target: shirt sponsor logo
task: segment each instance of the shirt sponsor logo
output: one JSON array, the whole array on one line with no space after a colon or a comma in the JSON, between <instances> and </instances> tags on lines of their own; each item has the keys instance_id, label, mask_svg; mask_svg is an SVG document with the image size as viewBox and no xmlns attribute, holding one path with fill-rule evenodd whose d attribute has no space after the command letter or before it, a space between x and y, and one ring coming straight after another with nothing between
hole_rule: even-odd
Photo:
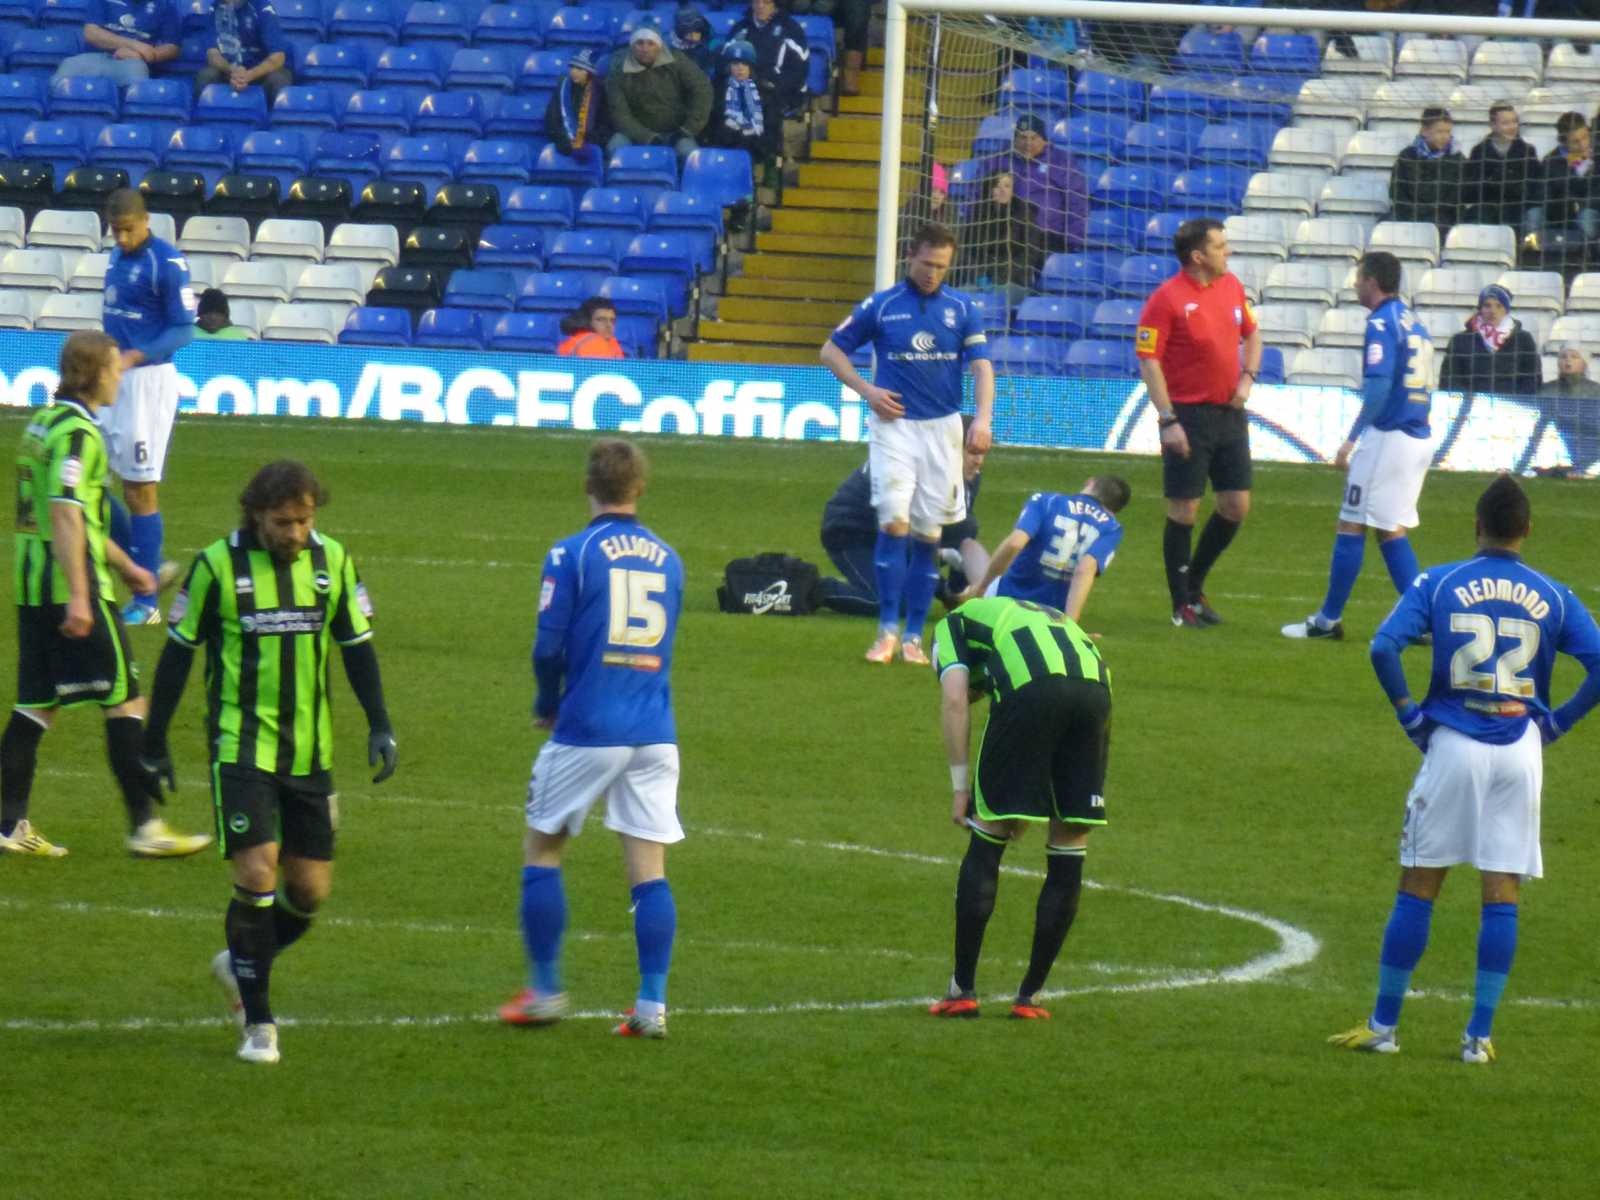
<instances>
[{"instance_id":1,"label":"shirt sponsor logo","mask_svg":"<svg viewBox=\"0 0 1600 1200\"><path fill-rule=\"evenodd\" d=\"M926 331L920 331L911 338L911 345L914 350L925 353L935 350L937 346L937 342L933 334Z\"/></svg>"},{"instance_id":2,"label":"shirt sponsor logo","mask_svg":"<svg viewBox=\"0 0 1600 1200\"><path fill-rule=\"evenodd\" d=\"M109 692L111 688L111 681L107 679L98 679L85 681L57 683L55 691L60 698L86 693L103 692Z\"/></svg>"},{"instance_id":3,"label":"shirt sponsor logo","mask_svg":"<svg viewBox=\"0 0 1600 1200\"><path fill-rule=\"evenodd\" d=\"M293 608L263 610L255 614L240 617L240 626L243 633L259 636L276 636L320 633L323 627L324 621L321 609Z\"/></svg>"},{"instance_id":4,"label":"shirt sponsor logo","mask_svg":"<svg viewBox=\"0 0 1600 1200\"><path fill-rule=\"evenodd\" d=\"M1463 699L1463 706L1472 711L1491 716L1516 718L1526 716L1528 711L1527 705L1520 701L1512 700L1488 700L1473 698Z\"/></svg>"},{"instance_id":5,"label":"shirt sponsor logo","mask_svg":"<svg viewBox=\"0 0 1600 1200\"><path fill-rule=\"evenodd\" d=\"M753 615L761 615L769 612L788 613L792 611L793 596L789 594L786 580L778 580L759 591L745 593L744 600Z\"/></svg>"},{"instance_id":6,"label":"shirt sponsor logo","mask_svg":"<svg viewBox=\"0 0 1600 1200\"><path fill-rule=\"evenodd\" d=\"M896 321L911 320L911 313L892 313L881 318L881 323L885 324Z\"/></svg>"},{"instance_id":7,"label":"shirt sponsor logo","mask_svg":"<svg viewBox=\"0 0 1600 1200\"><path fill-rule=\"evenodd\" d=\"M253 593L253 580L247 576L236 577L235 584L235 589L236 595L244 595Z\"/></svg>"},{"instance_id":8,"label":"shirt sponsor logo","mask_svg":"<svg viewBox=\"0 0 1600 1200\"><path fill-rule=\"evenodd\" d=\"M78 457L73 456L64 460L61 469L61 483L68 488L75 488L80 484L82 477L82 463Z\"/></svg>"},{"instance_id":9,"label":"shirt sponsor logo","mask_svg":"<svg viewBox=\"0 0 1600 1200\"><path fill-rule=\"evenodd\" d=\"M656 655L619 651L606 651L602 656L603 665L624 667L628 669L650 672L660 672L662 665L660 657Z\"/></svg>"}]
</instances>

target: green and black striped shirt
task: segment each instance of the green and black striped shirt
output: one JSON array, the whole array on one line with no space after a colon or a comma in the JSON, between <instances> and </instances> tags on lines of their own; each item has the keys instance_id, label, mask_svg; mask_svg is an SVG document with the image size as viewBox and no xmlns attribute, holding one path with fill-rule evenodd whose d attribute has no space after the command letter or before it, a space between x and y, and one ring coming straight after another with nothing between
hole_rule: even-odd
<instances>
[{"instance_id":1,"label":"green and black striped shirt","mask_svg":"<svg viewBox=\"0 0 1600 1200\"><path fill-rule=\"evenodd\" d=\"M1110 672L1092 639L1074 622L1058 610L1030 602L998 597L973 599L946 616L935 629L935 667L941 677L949 668L966 667L973 687L994 692L996 703L1002 704L1028 682L1050 675L1087 679L1111 688Z\"/></svg>"},{"instance_id":2,"label":"green and black striped shirt","mask_svg":"<svg viewBox=\"0 0 1600 1200\"><path fill-rule=\"evenodd\" d=\"M19 605L35 606L67 603L71 596L66 577L54 554L50 508L53 503L69 503L82 509L90 595L113 596L106 559L107 497L107 456L103 437L89 409L74 399L58 399L36 413L25 430L17 456L16 534L14 544L14 594Z\"/></svg>"},{"instance_id":3,"label":"green and black striped shirt","mask_svg":"<svg viewBox=\"0 0 1600 1200\"><path fill-rule=\"evenodd\" d=\"M182 645L207 649L208 730L214 763L244 766L281 775L305 776L332 770L332 744L328 678L330 641L349 647L372 637L370 602L351 558L339 542L313 531L308 545L291 564L277 562L248 529L241 529L205 548L195 560L184 586L169 606L169 635Z\"/></svg>"}]
</instances>

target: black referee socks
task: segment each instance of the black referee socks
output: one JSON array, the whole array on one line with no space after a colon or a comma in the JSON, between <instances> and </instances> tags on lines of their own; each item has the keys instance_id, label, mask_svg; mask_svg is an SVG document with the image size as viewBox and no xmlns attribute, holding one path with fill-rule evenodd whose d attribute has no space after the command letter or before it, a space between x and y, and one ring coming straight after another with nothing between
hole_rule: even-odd
<instances>
[{"instance_id":1,"label":"black referee socks","mask_svg":"<svg viewBox=\"0 0 1600 1200\"><path fill-rule=\"evenodd\" d=\"M1163 554L1168 584L1174 611L1189 603L1189 591L1188 574L1190 561L1193 526L1177 522L1170 517L1166 520L1163 541Z\"/></svg>"}]
</instances>

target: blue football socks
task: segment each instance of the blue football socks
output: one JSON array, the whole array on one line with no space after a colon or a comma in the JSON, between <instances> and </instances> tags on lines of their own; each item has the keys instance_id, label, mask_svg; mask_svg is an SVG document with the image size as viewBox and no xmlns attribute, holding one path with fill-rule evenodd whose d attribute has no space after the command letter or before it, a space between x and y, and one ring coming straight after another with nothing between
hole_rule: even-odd
<instances>
[{"instance_id":1,"label":"blue football socks","mask_svg":"<svg viewBox=\"0 0 1600 1200\"><path fill-rule=\"evenodd\" d=\"M1421 572L1420 564L1407 536L1380 542L1380 548L1393 583L1397 591L1403 593Z\"/></svg>"},{"instance_id":2,"label":"blue football socks","mask_svg":"<svg viewBox=\"0 0 1600 1200\"><path fill-rule=\"evenodd\" d=\"M154 575L158 572L161 561L164 532L162 515L158 512L150 514L133 514L130 518L130 545L127 552L136 564ZM155 593L149 593L136 596L140 603L155 604Z\"/></svg>"},{"instance_id":3,"label":"blue football socks","mask_svg":"<svg viewBox=\"0 0 1600 1200\"><path fill-rule=\"evenodd\" d=\"M874 570L879 602L879 623L881 628L892 631L898 628L906 586L909 555L909 537L892 535L880 530L877 536L874 558Z\"/></svg>"},{"instance_id":4,"label":"blue football socks","mask_svg":"<svg viewBox=\"0 0 1600 1200\"><path fill-rule=\"evenodd\" d=\"M1372 1026L1396 1026L1411 976L1427 945L1433 907L1433 902L1400 891L1397 895L1384 935L1381 952L1378 993L1371 1020Z\"/></svg>"},{"instance_id":5,"label":"blue football socks","mask_svg":"<svg viewBox=\"0 0 1600 1200\"><path fill-rule=\"evenodd\" d=\"M1364 531L1357 533L1337 533L1331 559L1327 594L1318 615L1325 626L1330 627L1339 621L1363 564L1366 536Z\"/></svg>"},{"instance_id":6,"label":"blue football socks","mask_svg":"<svg viewBox=\"0 0 1600 1200\"><path fill-rule=\"evenodd\" d=\"M567 920L567 907L561 868L525 866L522 873L521 926L531 967L530 984L540 993L549 995L561 992L560 951L562 938Z\"/></svg>"},{"instance_id":7,"label":"blue football socks","mask_svg":"<svg viewBox=\"0 0 1600 1200\"><path fill-rule=\"evenodd\" d=\"M1495 1012L1504 991L1515 953L1518 933L1518 908L1516 904L1498 903L1483 905L1477 954L1477 968L1474 1007L1466 1032L1470 1037L1489 1038Z\"/></svg>"},{"instance_id":8,"label":"blue football socks","mask_svg":"<svg viewBox=\"0 0 1600 1200\"><path fill-rule=\"evenodd\" d=\"M910 544L908 572L904 587L906 614L905 637L920 638L936 590L939 577L936 560L937 544L909 538Z\"/></svg>"},{"instance_id":9,"label":"blue football socks","mask_svg":"<svg viewBox=\"0 0 1600 1200\"><path fill-rule=\"evenodd\" d=\"M641 982L636 1010L645 1017L663 1011L666 999L666 985L676 925L676 909L670 886L665 877L634 886L631 890L634 911L636 944Z\"/></svg>"}]
</instances>

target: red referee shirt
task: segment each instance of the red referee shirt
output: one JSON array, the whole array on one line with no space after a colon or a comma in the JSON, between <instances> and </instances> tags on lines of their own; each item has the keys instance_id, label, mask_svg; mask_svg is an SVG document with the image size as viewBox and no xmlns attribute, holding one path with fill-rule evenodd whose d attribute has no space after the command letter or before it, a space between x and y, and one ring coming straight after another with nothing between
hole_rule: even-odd
<instances>
[{"instance_id":1,"label":"red referee shirt","mask_svg":"<svg viewBox=\"0 0 1600 1200\"><path fill-rule=\"evenodd\" d=\"M1206 287L1196 282L1190 274L1181 270L1152 293L1140 315L1136 336L1136 356L1160 361L1171 401L1175 404L1229 404L1241 375L1240 352L1241 340L1256 330L1256 322L1239 279L1226 273Z\"/></svg>"}]
</instances>

